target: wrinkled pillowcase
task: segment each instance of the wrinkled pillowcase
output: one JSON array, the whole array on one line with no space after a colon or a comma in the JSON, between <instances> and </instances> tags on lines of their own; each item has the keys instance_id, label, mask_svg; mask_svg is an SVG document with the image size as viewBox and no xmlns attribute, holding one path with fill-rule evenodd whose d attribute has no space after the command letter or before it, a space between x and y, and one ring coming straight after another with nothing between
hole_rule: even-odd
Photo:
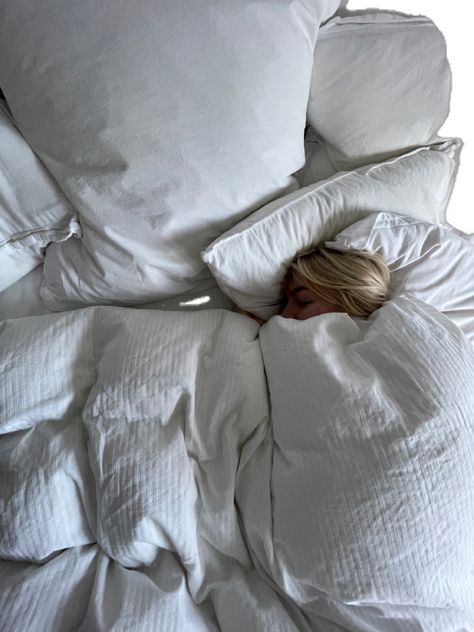
<instances>
[{"instance_id":1,"label":"wrinkled pillowcase","mask_svg":"<svg viewBox=\"0 0 474 632\"><path fill-rule=\"evenodd\" d=\"M418 220L405 216L399 216L386 213L373 214L350 226L339 234L335 240L325 244L338 250L355 249L381 253L391 270L390 296L394 297L408 292L442 312L452 320L465 334L468 338L474 341L474 243L447 228Z\"/></svg>"},{"instance_id":2,"label":"wrinkled pillowcase","mask_svg":"<svg viewBox=\"0 0 474 632\"><path fill-rule=\"evenodd\" d=\"M48 248L41 291L42 299L50 309L69 309L91 303L139 304L191 291L210 278L199 252L212 240L261 205L287 192L297 184L292 174L304 164L303 138L315 42L320 22L334 15L340 0L279 0L203 0L199 3L177 0L165 4L153 2L123 3L112 1L45 0L37 5L29 0L5 0L0 6L0 83L20 129L80 214L84 238Z\"/></svg>"},{"instance_id":3,"label":"wrinkled pillowcase","mask_svg":"<svg viewBox=\"0 0 474 632\"><path fill-rule=\"evenodd\" d=\"M304 185L317 181L336 172L383 160L416 147L439 141L438 133L449 112L451 77L443 35L429 18L422 16L409 16L386 12L335 16L320 28L316 45L307 117L319 143L314 144L305 169Z\"/></svg>"},{"instance_id":4,"label":"wrinkled pillowcase","mask_svg":"<svg viewBox=\"0 0 474 632\"><path fill-rule=\"evenodd\" d=\"M460 151L462 144L459 139L451 139L442 143L418 149L396 158L349 172L339 173L324 181L294 192L261 208L212 243L202 254L222 290L241 308L265 319L278 312L280 300L280 286L289 264L296 254L332 237L355 222L374 212L388 212L411 216L421 221L440 223L444 221L446 208L456 176Z\"/></svg>"},{"instance_id":5,"label":"wrinkled pillowcase","mask_svg":"<svg viewBox=\"0 0 474 632\"><path fill-rule=\"evenodd\" d=\"M27 274L44 260L44 250L49 243L64 241L73 235L80 236L81 229L73 209L14 125L4 104L0 100L0 292Z\"/></svg>"}]
</instances>

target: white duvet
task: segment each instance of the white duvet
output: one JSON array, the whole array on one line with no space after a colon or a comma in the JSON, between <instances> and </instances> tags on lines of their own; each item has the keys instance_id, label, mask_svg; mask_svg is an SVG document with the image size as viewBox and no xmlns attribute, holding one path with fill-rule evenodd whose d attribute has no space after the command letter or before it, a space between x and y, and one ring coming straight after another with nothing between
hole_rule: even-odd
<instances>
[{"instance_id":1,"label":"white duvet","mask_svg":"<svg viewBox=\"0 0 474 632\"><path fill-rule=\"evenodd\" d=\"M13 562L2 562L0 577L2 630L160 630L263 629L293 629L277 595L254 572L240 528L234 502L235 478L242 444L268 419L266 389L255 321L224 310L188 314L99 307L58 315L5 321L1 333L2 438L0 442L2 518L0 556ZM262 607L243 607L254 601Z\"/></svg>"},{"instance_id":2,"label":"white duvet","mask_svg":"<svg viewBox=\"0 0 474 632\"><path fill-rule=\"evenodd\" d=\"M274 584L298 604L315 627L320 615L348 630L371 632L458 632L471 630L474 618L474 350L469 340L448 318L430 306L408 295L390 301L365 321L336 312L301 322L274 317L259 331L272 405L272 426L241 473L237 498L257 566Z\"/></svg>"},{"instance_id":3,"label":"white duvet","mask_svg":"<svg viewBox=\"0 0 474 632\"><path fill-rule=\"evenodd\" d=\"M369 321L354 320L343 314L329 314L300 323L276 317L261 329L250 318L219 309L188 314L105 307L6 321L0 329L1 435L0 628L8 630L265 630L456 631L468 629L474 601L474 509L473 418L474 353L471 344L448 319L419 301L402 297L384 307Z\"/></svg>"}]
</instances>

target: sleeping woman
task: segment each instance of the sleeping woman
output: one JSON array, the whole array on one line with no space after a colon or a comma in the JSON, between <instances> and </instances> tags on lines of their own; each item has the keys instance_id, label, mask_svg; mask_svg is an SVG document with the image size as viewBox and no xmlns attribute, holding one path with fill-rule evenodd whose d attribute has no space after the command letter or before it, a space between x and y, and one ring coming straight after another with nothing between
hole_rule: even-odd
<instances>
[{"instance_id":1,"label":"sleeping woman","mask_svg":"<svg viewBox=\"0 0 474 632\"><path fill-rule=\"evenodd\" d=\"M381 255L360 250L348 250L340 251L324 246L318 246L309 252L297 255L289 267L282 285L284 300L280 315L286 318L303 320L329 312L344 312L352 316L366 318L383 305L387 296L390 279L390 272Z\"/></svg>"},{"instance_id":2,"label":"sleeping woman","mask_svg":"<svg viewBox=\"0 0 474 632\"><path fill-rule=\"evenodd\" d=\"M320 244L310 251L296 256L289 267L282 284L283 302L279 315L286 318L303 320L326 313L335 312L343 312L355 317L366 318L383 305L387 297L390 278L390 271L380 254L355 249L340 251ZM260 323L265 322L248 313Z\"/></svg>"}]
</instances>

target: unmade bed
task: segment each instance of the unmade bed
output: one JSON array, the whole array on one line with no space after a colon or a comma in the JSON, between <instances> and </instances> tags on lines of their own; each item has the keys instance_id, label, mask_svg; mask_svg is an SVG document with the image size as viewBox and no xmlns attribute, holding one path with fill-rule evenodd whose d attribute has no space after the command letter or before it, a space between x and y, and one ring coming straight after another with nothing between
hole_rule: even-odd
<instances>
[{"instance_id":1,"label":"unmade bed","mask_svg":"<svg viewBox=\"0 0 474 632\"><path fill-rule=\"evenodd\" d=\"M474 625L474 240L447 223L446 214L462 151L462 140L437 135L449 112L450 74L443 35L428 17L374 10L351 12L339 0L239 0L105 2L62 0L5 0L0 11L0 628L5 631L179 630L361 632L471 632ZM301 321L279 317L282 279L296 254L322 242L340 251L354 248L382 254L392 273L388 300L366 320L334 312Z\"/></svg>"}]
</instances>

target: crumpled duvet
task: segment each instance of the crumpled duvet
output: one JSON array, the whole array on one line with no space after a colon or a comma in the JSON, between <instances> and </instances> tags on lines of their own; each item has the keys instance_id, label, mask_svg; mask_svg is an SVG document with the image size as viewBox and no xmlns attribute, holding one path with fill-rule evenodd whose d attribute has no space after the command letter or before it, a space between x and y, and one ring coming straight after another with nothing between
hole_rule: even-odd
<instances>
[{"instance_id":1,"label":"crumpled duvet","mask_svg":"<svg viewBox=\"0 0 474 632\"><path fill-rule=\"evenodd\" d=\"M474 346L453 322L431 306L408 294L390 300L366 321L338 312L303 321L273 318L259 330L272 407L272 422L265 437L241 470L236 494L250 546L261 574L299 606L315 627L322 616L345 629L366 632L471 632L474 622Z\"/></svg>"},{"instance_id":2,"label":"crumpled duvet","mask_svg":"<svg viewBox=\"0 0 474 632\"><path fill-rule=\"evenodd\" d=\"M269 422L266 386L255 321L221 309L190 314L103 307L95 307L63 314L6 321L1 326L1 385L0 496L2 500L0 543L0 568L0 628L12 630L131 630L294 629L294 625L276 595L255 572L249 556L234 503L235 479L242 445Z\"/></svg>"},{"instance_id":3,"label":"crumpled duvet","mask_svg":"<svg viewBox=\"0 0 474 632\"><path fill-rule=\"evenodd\" d=\"M0 324L0 558L0 628L11 630L151 630L242 630L400 632L458 632L469 628L472 619L474 551L474 351L471 343L450 320L423 302L406 295L392 300L366 321L332 313L301 322L275 317L262 328L245 316L218 309L184 314L100 306L59 314L11 320Z\"/></svg>"}]
</instances>

